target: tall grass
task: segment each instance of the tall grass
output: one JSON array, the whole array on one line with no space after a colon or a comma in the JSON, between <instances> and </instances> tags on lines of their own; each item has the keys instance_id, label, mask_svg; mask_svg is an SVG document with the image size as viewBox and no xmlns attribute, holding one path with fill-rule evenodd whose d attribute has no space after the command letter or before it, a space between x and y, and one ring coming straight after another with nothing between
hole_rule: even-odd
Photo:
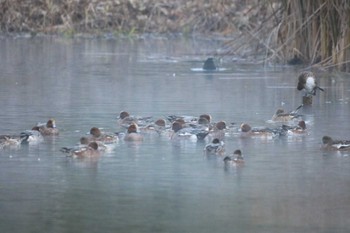
<instances>
[{"instance_id":1,"label":"tall grass","mask_svg":"<svg viewBox=\"0 0 350 233\"><path fill-rule=\"evenodd\" d=\"M7 32L18 32L29 31L49 33L55 33L65 31L88 32L90 33L112 31L134 31L138 33L146 33L150 32L161 33L174 33L185 32L192 33L196 32L203 33L221 32L226 33L231 33L236 28L232 20L237 10L235 1L229 0L146 0L38 0L0 0L0 30Z\"/></svg>"},{"instance_id":2,"label":"tall grass","mask_svg":"<svg viewBox=\"0 0 350 233\"><path fill-rule=\"evenodd\" d=\"M0 0L0 31L5 32L24 32L65 33L72 34L82 32L97 34L105 32L123 33L185 33L189 34L198 33L209 35L214 35L218 34L232 37L220 51L211 55L222 56L226 54L232 54L249 57L253 55L255 60L263 62L286 62L295 57L307 64L318 64L324 67L334 67L340 70L350 72L350 0L176 0L34 0Z\"/></svg>"},{"instance_id":3,"label":"tall grass","mask_svg":"<svg viewBox=\"0 0 350 233\"><path fill-rule=\"evenodd\" d=\"M290 57L295 55L304 61L313 64L318 64L324 67L336 67L340 70L350 72L350 1L332 0L313 0L307 1L287 0L283 0L284 13L282 18L281 25L279 32L279 42L276 51L281 51L284 57Z\"/></svg>"}]
</instances>

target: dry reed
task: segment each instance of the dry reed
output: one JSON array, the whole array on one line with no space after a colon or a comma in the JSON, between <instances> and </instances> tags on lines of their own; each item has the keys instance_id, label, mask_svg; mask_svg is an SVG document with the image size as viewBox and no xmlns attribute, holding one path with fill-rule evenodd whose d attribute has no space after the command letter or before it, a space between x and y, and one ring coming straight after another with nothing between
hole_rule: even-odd
<instances>
[{"instance_id":1,"label":"dry reed","mask_svg":"<svg viewBox=\"0 0 350 233\"><path fill-rule=\"evenodd\" d=\"M350 72L350 1L334 0L313 0L307 1L285 0L280 1L274 0L204 0L180 0L176 1L168 0L33 0L29 1L17 0L0 0L0 28L1 32L64 33L72 34L79 33L88 33L97 34L107 32L112 32L117 34L150 33L199 33L209 35L224 35L233 38L215 56L223 56L227 54L250 57L263 63L274 62L285 63L294 59L310 65L317 64L324 67L334 67L344 71Z\"/></svg>"},{"instance_id":2,"label":"dry reed","mask_svg":"<svg viewBox=\"0 0 350 233\"><path fill-rule=\"evenodd\" d=\"M237 28L231 20L234 16L237 9L235 1L225 0L208 0L204 1L196 0L189 1L185 0L174 1L170 0L33 0L29 1L17 0L0 0L0 29L4 32L32 32L59 33L68 31L79 32L90 32L88 33L113 31L118 32L129 32L134 31L140 33L154 32L158 33L173 32L171 33L186 32L190 33L197 32L203 33L212 32L223 32L230 33Z\"/></svg>"},{"instance_id":3,"label":"dry reed","mask_svg":"<svg viewBox=\"0 0 350 233\"><path fill-rule=\"evenodd\" d=\"M349 1L343 1L337 0L333 1L327 0L297 1L289 0L283 0L284 10L282 25L279 36L280 40L279 47L275 50L282 53L286 57L293 55L310 64L317 64L324 67L336 67L340 70L350 72L350 29L349 25L350 19L350 5Z\"/></svg>"}]
</instances>

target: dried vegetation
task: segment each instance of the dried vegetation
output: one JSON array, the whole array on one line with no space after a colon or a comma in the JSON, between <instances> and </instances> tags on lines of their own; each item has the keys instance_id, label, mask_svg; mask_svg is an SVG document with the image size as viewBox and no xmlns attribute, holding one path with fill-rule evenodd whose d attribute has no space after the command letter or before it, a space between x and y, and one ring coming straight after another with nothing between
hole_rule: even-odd
<instances>
[{"instance_id":1,"label":"dried vegetation","mask_svg":"<svg viewBox=\"0 0 350 233\"><path fill-rule=\"evenodd\" d=\"M317 64L323 67L336 67L341 70L349 72L350 68L350 1L334 0L322 0L302 1L284 0L283 5L285 10L282 18L281 27L279 31L279 43L278 51L284 55L293 54L302 61Z\"/></svg>"},{"instance_id":2,"label":"dried vegetation","mask_svg":"<svg viewBox=\"0 0 350 233\"><path fill-rule=\"evenodd\" d=\"M33 32L58 33L69 31L94 33L107 31L145 33L151 32L164 33L169 32L173 33L182 32L186 32L191 33L195 31L201 32L226 31L231 32L235 30L235 26L232 20L237 9L234 1L224 0L194 1L178 0L180 1L162 0L34 0L30 1L14 0L2 0L0 3L0 16L1 30L8 32L28 31Z\"/></svg>"},{"instance_id":3,"label":"dried vegetation","mask_svg":"<svg viewBox=\"0 0 350 233\"><path fill-rule=\"evenodd\" d=\"M312 65L317 64L324 67L336 67L344 71L350 71L350 2L338 0L317 0L307 1L285 0L280 1L274 0L179 0L175 1L171 0L33 0L29 1L15 0L0 0L0 30L5 33L22 32L74 35L78 33L101 34L105 33L124 34L130 35L146 33L176 33L226 36L230 38L216 55L221 56L228 54L242 56L253 56L259 62L300 63Z\"/></svg>"}]
</instances>

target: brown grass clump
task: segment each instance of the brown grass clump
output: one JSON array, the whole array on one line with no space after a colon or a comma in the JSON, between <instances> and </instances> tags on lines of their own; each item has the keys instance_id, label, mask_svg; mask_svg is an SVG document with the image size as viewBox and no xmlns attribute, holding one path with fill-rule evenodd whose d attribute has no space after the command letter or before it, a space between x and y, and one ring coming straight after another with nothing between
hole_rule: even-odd
<instances>
[{"instance_id":1,"label":"brown grass clump","mask_svg":"<svg viewBox=\"0 0 350 233\"><path fill-rule=\"evenodd\" d=\"M170 0L34 0L30 1L14 0L2 0L0 3L0 27L2 31L9 32L33 32L56 33L69 31L78 32L104 32L108 31L127 32L136 32L140 33L151 32L162 33L169 32L173 33L184 32L190 33L195 32L205 33L208 32L231 32L235 30L235 26L231 19L235 16L236 6L235 1L223 0L208 0L204 1L196 0L189 1L185 0L174 1Z\"/></svg>"},{"instance_id":2,"label":"brown grass clump","mask_svg":"<svg viewBox=\"0 0 350 233\"><path fill-rule=\"evenodd\" d=\"M307 1L285 0L280 1L274 0L152 0L33 0L29 1L17 0L0 0L0 31L5 32L39 32L52 34L69 33L67 34L84 33L97 34L111 32L116 34L169 33L177 33L228 36L233 39L228 41L217 56L223 56L227 54L250 57L263 63L300 63L325 67L335 67L344 71L350 71L350 2L339 0L317 0Z\"/></svg>"},{"instance_id":3,"label":"brown grass clump","mask_svg":"<svg viewBox=\"0 0 350 233\"><path fill-rule=\"evenodd\" d=\"M236 52L251 50L251 54L265 54L260 61L265 63L270 62L274 62L296 64L306 64L313 66L326 68L335 67L340 70L350 72L350 2L338 0L336 1L323 0L303 1L288 0L278 1L268 0L263 3L252 8L257 9L260 15L264 11L266 16L263 21L257 21L257 24L249 24L241 30L245 40L233 40L229 43L230 51ZM251 15L248 19L257 19L258 17Z\"/></svg>"},{"instance_id":4,"label":"brown grass clump","mask_svg":"<svg viewBox=\"0 0 350 233\"><path fill-rule=\"evenodd\" d=\"M283 3L285 9L283 17L282 25L279 31L279 37L280 41L277 50L286 56L290 56L292 54L296 57L311 64L316 64L326 67L330 67L335 66L341 70L350 71L350 2L338 0L333 1L325 0L302 1L284 0Z\"/></svg>"}]
</instances>

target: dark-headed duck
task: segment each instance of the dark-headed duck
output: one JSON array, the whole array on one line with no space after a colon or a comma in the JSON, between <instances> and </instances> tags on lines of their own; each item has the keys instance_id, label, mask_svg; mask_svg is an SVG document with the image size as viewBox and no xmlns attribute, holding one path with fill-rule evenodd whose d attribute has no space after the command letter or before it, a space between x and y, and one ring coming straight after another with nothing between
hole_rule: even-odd
<instances>
[{"instance_id":1,"label":"dark-headed duck","mask_svg":"<svg viewBox=\"0 0 350 233\"><path fill-rule=\"evenodd\" d=\"M313 72L307 71L305 71L301 73L298 78L297 90L302 91L300 90L304 90L305 92L305 96L312 96L316 95L316 90L324 91L324 89L318 86L317 83L315 75L314 76Z\"/></svg>"}]
</instances>

